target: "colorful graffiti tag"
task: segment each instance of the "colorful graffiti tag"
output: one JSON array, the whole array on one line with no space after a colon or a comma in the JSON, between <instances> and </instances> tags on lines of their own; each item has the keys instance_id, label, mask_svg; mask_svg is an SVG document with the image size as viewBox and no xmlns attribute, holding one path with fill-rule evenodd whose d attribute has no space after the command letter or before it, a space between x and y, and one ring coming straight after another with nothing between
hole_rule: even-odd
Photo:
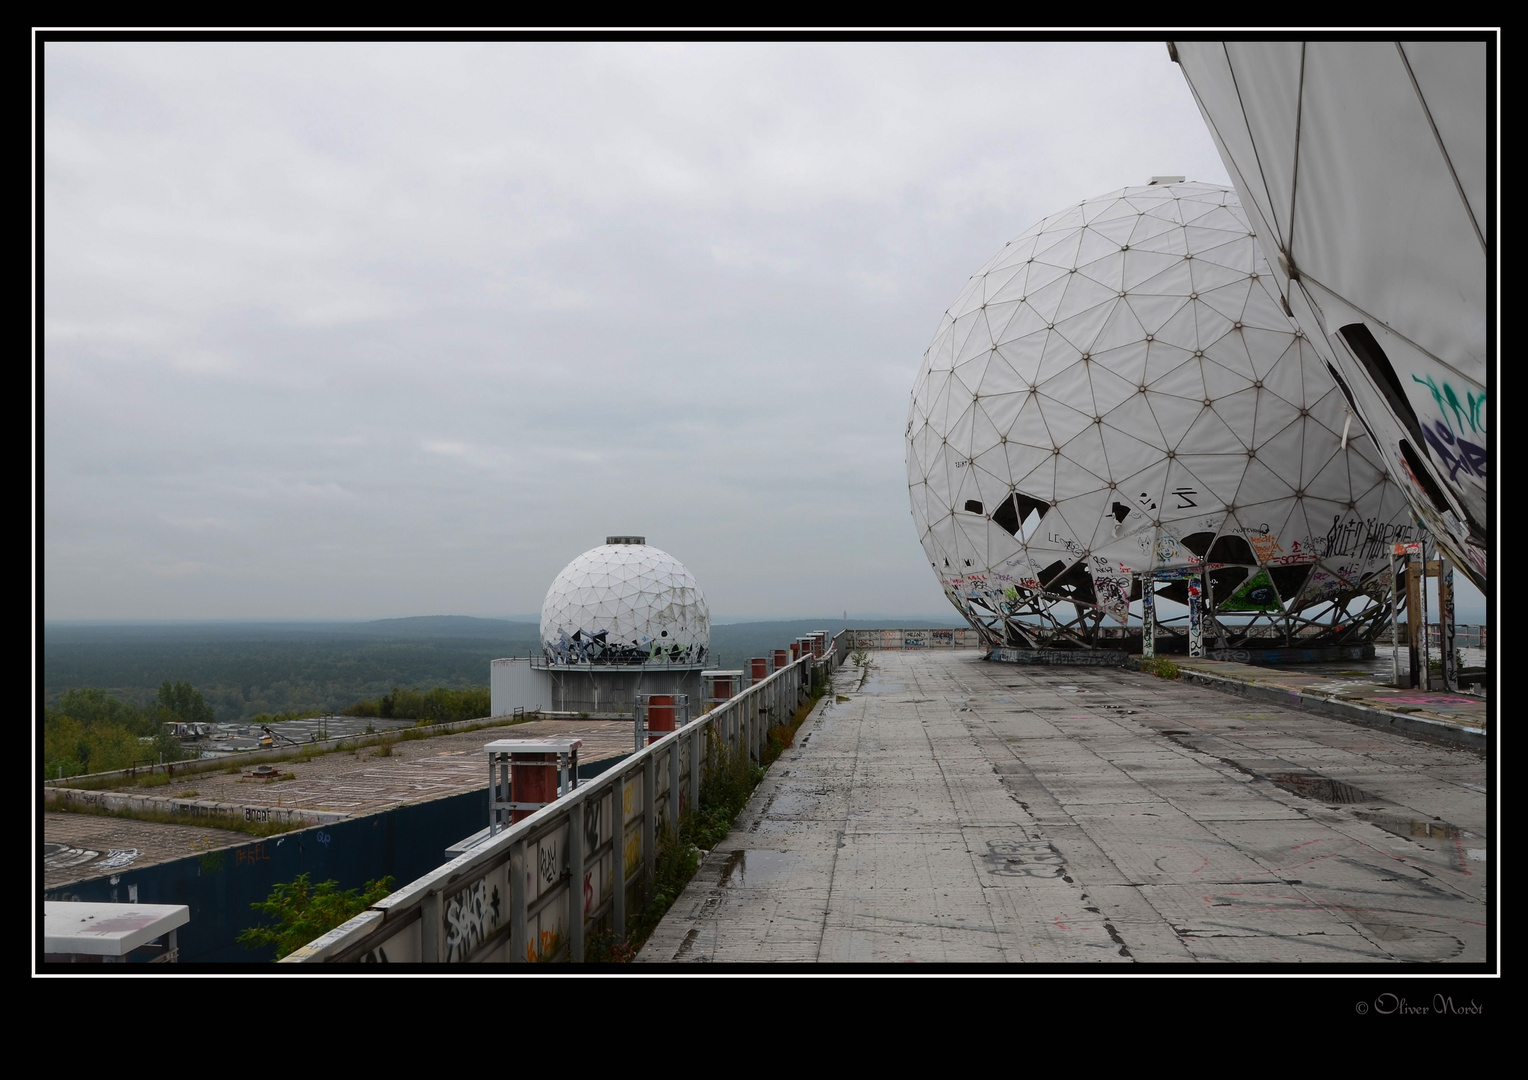
<instances>
[{"instance_id":1,"label":"colorful graffiti tag","mask_svg":"<svg viewBox=\"0 0 1528 1080\"><path fill-rule=\"evenodd\" d=\"M1420 377L1413 373L1412 380L1427 387L1438 410L1439 417L1421 424L1423 436L1435 455L1449 472L1449 480L1457 486L1461 470L1469 478L1483 484L1487 473L1487 450L1480 444L1486 437L1485 427L1487 394L1485 390L1466 389L1462 401L1459 391L1446 380L1440 386L1431 375Z\"/></svg>"}]
</instances>

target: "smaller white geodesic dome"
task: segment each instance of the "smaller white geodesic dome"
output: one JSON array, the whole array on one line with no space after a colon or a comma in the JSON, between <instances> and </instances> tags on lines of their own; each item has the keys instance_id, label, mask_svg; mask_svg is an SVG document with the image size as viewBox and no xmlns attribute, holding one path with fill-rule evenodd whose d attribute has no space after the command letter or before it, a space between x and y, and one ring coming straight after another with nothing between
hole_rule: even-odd
<instances>
[{"instance_id":1,"label":"smaller white geodesic dome","mask_svg":"<svg viewBox=\"0 0 1528 1080\"><path fill-rule=\"evenodd\" d=\"M1389 481L1373 447L1319 354L1285 313L1236 192L1221 185L1177 182L1120 189L1048 217L1015 239L978 271L946 312L915 382L906 433L909 494L918 535L949 600L993 643L1094 643L1106 617L1125 625L1145 574L1203 575L1209 612L1226 615L1248 638L1267 630L1284 642L1350 641L1382 628L1392 542L1415 539L1402 492ZM1188 587L1182 580L1155 594L1185 603Z\"/></svg>"},{"instance_id":2,"label":"smaller white geodesic dome","mask_svg":"<svg viewBox=\"0 0 1528 1080\"><path fill-rule=\"evenodd\" d=\"M706 600L692 573L672 555L646 543L643 537L608 537L606 543L577 557L558 574L547 593L541 613L540 634L545 657L556 664L637 664L659 661L684 664L701 664L709 650L710 620Z\"/></svg>"}]
</instances>

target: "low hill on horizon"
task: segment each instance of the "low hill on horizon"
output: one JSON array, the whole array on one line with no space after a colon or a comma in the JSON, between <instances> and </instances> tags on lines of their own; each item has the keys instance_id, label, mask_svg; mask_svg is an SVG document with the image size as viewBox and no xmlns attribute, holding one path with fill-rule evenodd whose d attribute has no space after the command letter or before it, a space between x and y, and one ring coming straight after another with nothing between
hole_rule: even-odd
<instances>
[{"instance_id":1,"label":"low hill on horizon","mask_svg":"<svg viewBox=\"0 0 1528 1080\"><path fill-rule=\"evenodd\" d=\"M185 681L200 690L220 721L233 723L256 715L317 710L329 713L398 688L427 690L439 687L456 690L488 686L492 659L539 654L539 628L535 622L460 616L419 616L361 622L232 621L129 623L46 623L42 639L44 705L52 705L68 689L96 688L141 707L154 698L161 683ZM740 668L748 657L765 655L814 630L843 630L842 618L713 624L709 667ZM851 628L956 626L956 620L848 620Z\"/></svg>"}]
</instances>

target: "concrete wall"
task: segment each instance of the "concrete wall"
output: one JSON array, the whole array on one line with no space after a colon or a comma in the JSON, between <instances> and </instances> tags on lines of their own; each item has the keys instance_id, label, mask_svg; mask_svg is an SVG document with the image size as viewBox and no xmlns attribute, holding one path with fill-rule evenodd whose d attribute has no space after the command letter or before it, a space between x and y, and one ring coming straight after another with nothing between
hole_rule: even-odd
<instances>
[{"instance_id":1,"label":"concrete wall","mask_svg":"<svg viewBox=\"0 0 1528 1080\"><path fill-rule=\"evenodd\" d=\"M637 694L689 694L692 716L701 712L701 666L691 668L572 668L553 668L549 671L555 710L569 712L630 713Z\"/></svg>"},{"instance_id":2,"label":"concrete wall","mask_svg":"<svg viewBox=\"0 0 1528 1080\"><path fill-rule=\"evenodd\" d=\"M980 636L973 628L938 628L932 629L904 628L900 629L863 629L847 631L852 637L850 648L879 649L968 648L979 648L983 646Z\"/></svg>"},{"instance_id":3,"label":"concrete wall","mask_svg":"<svg viewBox=\"0 0 1528 1080\"><path fill-rule=\"evenodd\" d=\"M495 659L491 666L491 707L493 716L509 715L516 709L562 712L631 713L635 694L689 694L692 714L702 710L701 666L591 666L535 666L530 658Z\"/></svg>"},{"instance_id":4,"label":"concrete wall","mask_svg":"<svg viewBox=\"0 0 1528 1080\"><path fill-rule=\"evenodd\" d=\"M517 708L527 711L557 709L553 702L551 681L547 669L534 667L529 657L495 659L491 665L491 715L496 716L510 715Z\"/></svg>"}]
</instances>

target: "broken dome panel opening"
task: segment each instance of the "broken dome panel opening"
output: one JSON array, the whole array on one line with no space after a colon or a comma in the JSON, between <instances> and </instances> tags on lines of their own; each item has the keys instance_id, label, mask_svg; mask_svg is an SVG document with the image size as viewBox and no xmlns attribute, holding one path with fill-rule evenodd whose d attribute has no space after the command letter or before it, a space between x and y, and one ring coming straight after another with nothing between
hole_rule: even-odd
<instances>
[{"instance_id":1,"label":"broken dome panel opening","mask_svg":"<svg viewBox=\"0 0 1528 1080\"><path fill-rule=\"evenodd\" d=\"M1050 504L1015 491L994 509L991 520L1017 539L1027 541L1039 527L1041 520L1050 508Z\"/></svg>"},{"instance_id":2,"label":"broken dome panel opening","mask_svg":"<svg viewBox=\"0 0 1528 1080\"><path fill-rule=\"evenodd\" d=\"M1092 579L1085 565L1080 562L1074 564L1064 573L1050 580L1045 586L1047 592L1078 603L1092 604L1097 602Z\"/></svg>"},{"instance_id":3,"label":"broken dome panel opening","mask_svg":"<svg viewBox=\"0 0 1528 1080\"><path fill-rule=\"evenodd\" d=\"M1429 469L1425 467L1409 442L1402 438L1399 442L1399 448L1409 472L1422 488L1437 512L1441 514L1450 512L1451 508L1447 500L1433 478Z\"/></svg>"},{"instance_id":4,"label":"broken dome panel opening","mask_svg":"<svg viewBox=\"0 0 1528 1080\"><path fill-rule=\"evenodd\" d=\"M1051 563L1038 573L1038 579L1043 589L1048 589L1052 580L1063 573L1066 568L1066 564L1059 560Z\"/></svg>"},{"instance_id":5,"label":"broken dome panel opening","mask_svg":"<svg viewBox=\"0 0 1528 1080\"><path fill-rule=\"evenodd\" d=\"M1210 571L1207 575L1211 590L1211 594L1217 603L1231 598L1237 588L1248 578L1249 570L1245 567L1224 567Z\"/></svg>"},{"instance_id":6,"label":"broken dome panel opening","mask_svg":"<svg viewBox=\"0 0 1528 1080\"><path fill-rule=\"evenodd\" d=\"M1190 534L1182 538L1181 544L1196 556L1202 559L1206 557L1215 539L1215 533L1202 531Z\"/></svg>"},{"instance_id":7,"label":"broken dome panel opening","mask_svg":"<svg viewBox=\"0 0 1528 1080\"><path fill-rule=\"evenodd\" d=\"M1217 563L1228 563L1248 565L1256 565L1258 560L1251 546L1244 538L1231 534L1223 534L1211 547L1206 557L1206 562Z\"/></svg>"},{"instance_id":8,"label":"broken dome panel opening","mask_svg":"<svg viewBox=\"0 0 1528 1080\"><path fill-rule=\"evenodd\" d=\"M1268 567L1267 572L1274 586L1283 600L1287 602L1293 600L1299 593L1310 574L1313 564L1284 567Z\"/></svg>"},{"instance_id":9,"label":"broken dome panel opening","mask_svg":"<svg viewBox=\"0 0 1528 1080\"><path fill-rule=\"evenodd\" d=\"M1355 323L1341 327L1338 332L1354 356L1368 374L1395 416L1399 418L1414 440L1420 443L1424 436L1416 414L1388 357L1367 326L1362 323Z\"/></svg>"}]
</instances>

